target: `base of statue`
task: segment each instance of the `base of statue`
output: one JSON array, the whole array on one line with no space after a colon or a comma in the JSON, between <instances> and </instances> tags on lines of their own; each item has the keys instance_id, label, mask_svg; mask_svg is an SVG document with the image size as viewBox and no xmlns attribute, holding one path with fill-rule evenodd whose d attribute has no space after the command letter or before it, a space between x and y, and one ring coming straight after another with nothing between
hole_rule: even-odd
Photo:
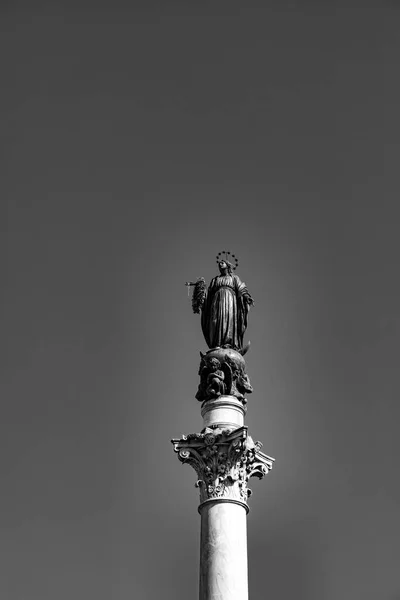
<instances>
[{"instance_id":1,"label":"base of statue","mask_svg":"<svg viewBox=\"0 0 400 600\"><path fill-rule=\"evenodd\" d=\"M233 396L243 404L247 402L245 394L253 391L248 375L246 373L246 365L243 356L239 351L232 348L217 347L210 350L205 354L201 354L201 361L199 371L200 381L196 395L196 399L203 402L216 399L222 396Z\"/></svg>"},{"instance_id":2,"label":"base of statue","mask_svg":"<svg viewBox=\"0 0 400 600\"><path fill-rule=\"evenodd\" d=\"M201 414L203 418L204 428L208 427L210 428L215 427L235 429L244 426L244 418L247 411L246 405L235 397L230 395L222 395L217 398L204 401L201 408Z\"/></svg>"}]
</instances>

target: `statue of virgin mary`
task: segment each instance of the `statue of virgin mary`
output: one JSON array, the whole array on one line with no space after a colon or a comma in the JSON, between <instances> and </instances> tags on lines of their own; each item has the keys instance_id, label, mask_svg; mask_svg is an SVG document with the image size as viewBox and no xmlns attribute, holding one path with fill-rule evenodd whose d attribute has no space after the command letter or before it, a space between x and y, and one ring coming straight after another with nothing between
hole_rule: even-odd
<instances>
[{"instance_id":1,"label":"statue of virgin mary","mask_svg":"<svg viewBox=\"0 0 400 600\"><path fill-rule=\"evenodd\" d=\"M249 307L255 304L245 285L237 275L233 274L233 266L228 260L219 260L218 265L220 274L212 279L207 290L204 278L200 278L195 282L194 287L192 302L193 312L201 314L201 321L202 331L207 344L210 349L222 347L235 349L240 352L243 348L243 339L247 326Z\"/></svg>"}]
</instances>

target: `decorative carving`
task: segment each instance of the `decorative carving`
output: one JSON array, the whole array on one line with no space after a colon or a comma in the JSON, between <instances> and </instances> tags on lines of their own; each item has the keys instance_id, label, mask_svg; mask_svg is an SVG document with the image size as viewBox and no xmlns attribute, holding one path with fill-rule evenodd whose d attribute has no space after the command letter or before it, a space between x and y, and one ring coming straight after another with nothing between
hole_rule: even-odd
<instances>
[{"instance_id":1,"label":"decorative carving","mask_svg":"<svg viewBox=\"0 0 400 600\"><path fill-rule=\"evenodd\" d=\"M247 486L250 477L264 478L272 467L274 459L261 452L262 442L254 442L247 432L247 426L236 429L222 429L218 428L207 428L201 433L189 434L179 439L173 439L174 450L178 453L178 457L181 462L190 464L196 471L198 479L195 485L200 489L200 502L212 499L220 498L236 500L246 504L251 491Z\"/></svg>"},{"instance_id":2,"label":"decorative carving","mask_svg":"<svg viewBox=\"0 0 400 600\"><path fill-rule=\"evenodd\" d=\"M201 355L201 360L199 369L200 381L196 395L196 399L202 402L211 399L216 398L222 395L231 395L246 403L245 394L253 391L249 378L245 371L245 362L242 354L235 350L228 348L218 348Z\"/></svg>"},{"instance_id":3,"label":"decorative carving","mask_svg":"<svg viewBox=\"0 0 400 600\"><path fill-rule=\"evenodd\" d=\"M186 282L186 286L194 286L192 301L192 306L194 313L201 313L201 327L207 344L210 349L222 347L232 348L243 353L247 350L243 346L243 339L247 326L249 308L255 304L246 286L234 272L238 264L237 258L226 250L216 256L220 274L212 279L207 291L204 278L200 278L195 282ZM228 261L228 256L234 260L235 265ZM225 260L221 257L225 253Z\"/></svg>"}]
</instances>

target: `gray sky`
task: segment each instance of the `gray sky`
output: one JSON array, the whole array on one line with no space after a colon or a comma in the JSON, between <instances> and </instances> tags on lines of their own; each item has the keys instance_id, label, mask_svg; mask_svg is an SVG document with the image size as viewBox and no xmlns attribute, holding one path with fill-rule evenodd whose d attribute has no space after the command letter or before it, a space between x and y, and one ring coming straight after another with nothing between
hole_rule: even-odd
<instances>
[{"instance_id":1,"label":"gray sky","mask_svg":"<svg viewBox=\"0 0 400 600\"><path fill-rule=\"evenodd\" d=\"M201 429L200 405L195 399L199 351L205 349L198 316L192 314L183 282L203 275L208 281L216 272L215 253L226 248L239 255L239 273L257 302L249 319L247 367L255 392L250 396L247 425L277 462L267 480L253 482L248 538L251 600L400 600L400 486L398 471L400 285L398 275L399 254L400 13L396 2L319 1L219 2L64 2L46 3L3 2L0 23L2 173L0 187L6 213L1 222L6 266L2 289L0 564L0 596L9 600L160 600L197 598L199 547L198 491L194 489L195 473L176 459L169 439Z\"/></svg>"}]
</instances>

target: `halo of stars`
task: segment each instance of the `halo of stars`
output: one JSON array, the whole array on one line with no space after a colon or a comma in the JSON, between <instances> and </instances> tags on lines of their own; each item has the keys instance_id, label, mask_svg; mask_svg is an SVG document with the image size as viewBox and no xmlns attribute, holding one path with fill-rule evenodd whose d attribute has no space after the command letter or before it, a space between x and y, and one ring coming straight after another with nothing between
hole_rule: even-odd
<instances>
[{"instance_id":1,"label":"halo of stars","mask_svg":"<svg viewBox=\"0 0 400 600\"><path fill-rule=\"evenodd\" d=\"M238 258L235 255L228 251L223 250L217 254L216 259L217 265L222 260L229 261L232 265L232 269L235 271L239 264Z\"/></svg>"}]
</instances>

